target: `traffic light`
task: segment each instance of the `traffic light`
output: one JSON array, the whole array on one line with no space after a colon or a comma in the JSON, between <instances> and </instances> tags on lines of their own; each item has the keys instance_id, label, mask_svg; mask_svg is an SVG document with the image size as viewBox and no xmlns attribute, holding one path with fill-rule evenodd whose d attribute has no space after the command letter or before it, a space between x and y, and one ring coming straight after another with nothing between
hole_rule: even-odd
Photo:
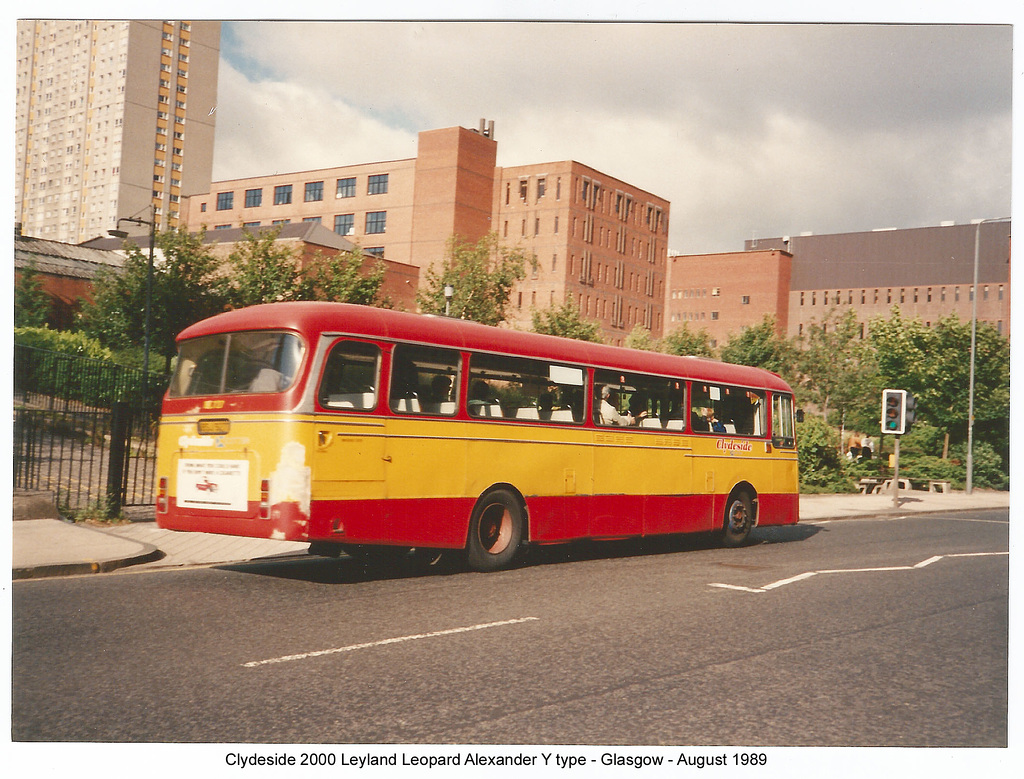
<instances>
[{"instance_id":1,"label":"traffic light","mask_svg":"<svg viewBox=\"0 0 1024 779\"><path fill-rule=\"evenodd\" d=\"M905 390L885 389L882 394L882 407L881 430L884 434L902 435L906 432L907 422L907 405L908 395Z\"/></svg>"},{"instance_id":2,"label":"traffic light","mask_svg":"<svg viewBox=\"0 0 1024 779\"><path fill-rule=\"evenodd\" d=\"M904 433L909 433L913 424L916 419L916 400L914 396L908 393L906 395L904 407Z\"/></svg>"}]
</instances>

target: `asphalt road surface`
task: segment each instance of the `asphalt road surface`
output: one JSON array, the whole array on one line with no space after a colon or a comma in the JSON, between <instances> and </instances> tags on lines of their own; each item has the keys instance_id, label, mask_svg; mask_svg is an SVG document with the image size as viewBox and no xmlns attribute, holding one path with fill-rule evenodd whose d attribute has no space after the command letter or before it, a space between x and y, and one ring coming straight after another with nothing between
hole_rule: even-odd
<instances>
[{"instance_id":1,"label":"asphalt road surface","mask_svg":"<svg viewBox=\"0 0 1024 779\"><path fill-rule=\"evenodd\" d=\"M13 741L208 742L291 744L1002 746L1007 744L1008 512L1004 510L883 519L843 520L756 531L751 545L729 551L698 537L657 543L622 542L540 549L514 570L482 575L448 565L435 570L367 570L351 559L302 558L275 562L166 571L137 571L13 583L12 737Z\"/></svg>"}]
</instances>

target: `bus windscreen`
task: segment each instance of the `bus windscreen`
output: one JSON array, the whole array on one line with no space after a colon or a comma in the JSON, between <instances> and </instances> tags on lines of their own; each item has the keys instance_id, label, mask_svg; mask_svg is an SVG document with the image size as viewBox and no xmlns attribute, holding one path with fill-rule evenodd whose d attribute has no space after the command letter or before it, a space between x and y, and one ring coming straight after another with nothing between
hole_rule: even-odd
<instances>
[{"instance_id":1,"label":"bus windscreen","mask_svg":"<svg viewBox=\"0 0 1024 779\"><path fill-rule=\"evenodd\" d=\"M282 392L294 383L302 359L303 347L300 337L289 333L256 331L222 334L192 339L181 344L177 366L168 392L172 398L208 395Z\"/></svg>"}]
</instances>

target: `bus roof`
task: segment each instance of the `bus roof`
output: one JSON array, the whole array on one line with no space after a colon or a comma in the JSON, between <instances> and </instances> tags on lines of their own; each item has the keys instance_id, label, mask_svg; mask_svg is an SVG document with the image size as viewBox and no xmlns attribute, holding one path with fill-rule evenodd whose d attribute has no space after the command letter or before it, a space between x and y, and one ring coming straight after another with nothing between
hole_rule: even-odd
<instances>
[{"instance_id":1,"label":"bus roof","mask_svg":"<svg viewBox=\"0 0 1024 779\"><path fill-rule=\"evenodd\" d=\"M226 312L193 324L178 335L178 341L225 332L288 329L304 334L314 343L323 332L391 340L416 342L456 348L536 357L550 360L643 373L674 376L788 392L793 391L778 375L767 370L697 357L682 357L483 325L478 323L439 316L415 314L353 304L322 302L284 302L259 305Z\"/></svg>"}]
</instances>

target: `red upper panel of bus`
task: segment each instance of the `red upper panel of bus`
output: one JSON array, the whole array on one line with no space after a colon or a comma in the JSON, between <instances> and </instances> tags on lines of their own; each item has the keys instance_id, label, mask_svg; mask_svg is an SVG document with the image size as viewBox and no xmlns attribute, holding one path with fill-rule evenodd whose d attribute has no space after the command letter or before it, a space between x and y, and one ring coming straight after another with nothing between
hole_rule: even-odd
<instances>
[{"instance_id":1,"label":"red upper panel of bus","mask_svg":"<svg viewBox=\"0 0 1024 779\"><path fill-rule=\"evenodd\" d=\"M462 349L529 356L586 366L607 367L633 372L682 377L792 393L792 389L779 376L766 370L695 357L681 357L488 326L456 319L414 314L352 304L317 302L286 302L260 305L227 312L196 323L179 334L178 341L224 332L269 329L294 331L305 336L312 346L322 333L351 335L373 339L417 342Z\"/></svg>"}]
</instances>

